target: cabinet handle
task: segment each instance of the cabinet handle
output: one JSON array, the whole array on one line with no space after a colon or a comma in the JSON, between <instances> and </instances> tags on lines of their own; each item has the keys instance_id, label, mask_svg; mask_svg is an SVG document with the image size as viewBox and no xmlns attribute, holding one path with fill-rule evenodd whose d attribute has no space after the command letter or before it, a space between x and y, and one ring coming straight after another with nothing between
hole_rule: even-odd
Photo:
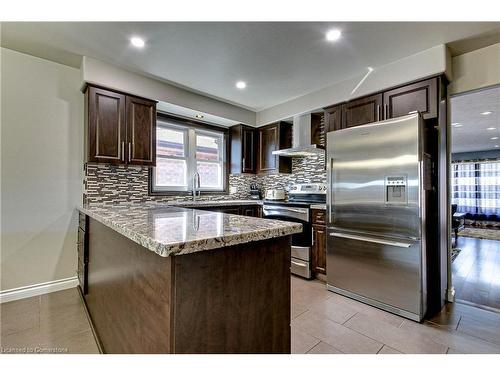
<instances>
[{"instance_id":1,"label":"cabinet handle","mask_svg":"<svg viewBox=\"0 0 500 375\"><path fill-rule=\"evenodd\" d=\"M131 144L129 141L128 146L128 161L131 162Z\"/></svg>"},{"instance_id":2,"label":"cabinet handle","mask_svg":"<svg viewBox=\"0 0 500 375\"><path fill-rule=\"evenodd\" d=\"M245 170L246 169L245 166L245 158L242 158L242 169Z\"/></svg>"},{"instance_id":3,"label":"cabinet handle","mask_svg":"<svg viewBox=\"0 0 500 375\"><path fill-rule=\"evenodd\" d=\"M377 105L377 121L380 121L380 105Z\"/></svg>"},{"instance_id":4,"label":"cabinet handle","mask_svg":"<svg viewBox=\"0 0 500 375\"><path fill-rule=\"evenodd\" d=\"M388 119L389 117L389 113L388 106L386 103L385 108L385 119Z\"/></svg>"},{"instance_id":5,"label":"cabinet handle","mask_svg":"<svg viewBox=\"0 0 500 375\"><path fill-rule=\"evenodd\" d=\"M122 141L121 150L121 160L124 161L125 161L125 142Z\"/></svg>"}]
</instances>

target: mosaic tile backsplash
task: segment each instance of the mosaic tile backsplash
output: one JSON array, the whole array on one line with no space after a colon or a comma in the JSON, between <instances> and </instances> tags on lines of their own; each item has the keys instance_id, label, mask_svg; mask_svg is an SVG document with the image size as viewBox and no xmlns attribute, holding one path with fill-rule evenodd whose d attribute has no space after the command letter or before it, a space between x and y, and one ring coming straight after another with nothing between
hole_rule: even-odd
<instances>
[{"instance_id":1,"label":"mosaic tile backsplash","mask_svg":"<svg viewBox=\"0 0 500 375\"><path fill-rule=\"evenodd\" d=\"M83 204L149 203L153 202L164 203L179 201L191 200L190 196L183 195L175 196L149 196L148 191L148 185L149 181L148 168L141 167L116 166L87 164L85 168ZM242 174L229 176L230 194L201 195L201 200L223 200L250 199L250 185L255 182L261 191L273 188L283 188L287 190L290 185L297 183L326 182L326 173L324 169L324 156L312 156L303 158L292 158L292 174L252 175Z\"/></svg>"}]
</instances>

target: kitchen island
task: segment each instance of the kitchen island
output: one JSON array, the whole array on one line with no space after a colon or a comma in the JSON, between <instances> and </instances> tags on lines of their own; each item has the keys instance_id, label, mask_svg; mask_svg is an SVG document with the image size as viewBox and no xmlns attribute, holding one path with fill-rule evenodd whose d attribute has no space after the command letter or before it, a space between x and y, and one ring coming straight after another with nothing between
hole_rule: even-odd
<instances>
[{"instance_id":1,"label":"kitchen island","mask_svg":"<svg viewBox=\"0 0 500 375\"><path fill-rule=\"evenodd\" d=\"M103 352L108 353L290 353L290 257L291 235L301 231L301 224L169 206L128 205L124 206L97 206L80 208L80 249L79 264L84 270L82 277L85 281L83 297L97 337Z\"/></svg>"}]
</instances>

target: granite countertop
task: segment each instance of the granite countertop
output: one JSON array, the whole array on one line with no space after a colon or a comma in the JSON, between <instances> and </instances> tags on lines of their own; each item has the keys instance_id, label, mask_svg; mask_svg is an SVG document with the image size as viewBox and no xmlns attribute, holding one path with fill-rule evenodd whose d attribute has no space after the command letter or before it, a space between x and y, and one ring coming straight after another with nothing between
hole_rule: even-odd
<instances>
[{"instance_id":1,"label":"granite countertop","mask_svg":"<svg viewBox=\"0 0 500 375\"><path fill-rule=\"evenodd\" d=\"M128 238L163 257L186 254L272 238L280 237L302 232L302 225L297 223L236 215L164 205L133 205L98 205L79 207L80 211Z\"/></svg>"},{"instance_id":2,"label":"granite countertop","mask_svg":"<svg viewBox=\"0 0 500 375\"><path fill-rule=\"evenodd\" d=\"M172 205L179 207L205 207L224 206L228 206L251 205L262 205L262 200L252 200L246 199L248 200L209 200L183 201L173 202Z\"/></svg>"}]
</instances>

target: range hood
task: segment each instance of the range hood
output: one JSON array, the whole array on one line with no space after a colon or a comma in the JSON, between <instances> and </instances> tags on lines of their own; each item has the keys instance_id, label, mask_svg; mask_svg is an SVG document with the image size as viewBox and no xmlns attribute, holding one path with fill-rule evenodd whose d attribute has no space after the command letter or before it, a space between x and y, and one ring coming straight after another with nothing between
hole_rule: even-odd
<instances>
[{"instance_id":1,"label":"range hood","mask_svg":"<svg viewBox=\"0 0 500 375\"><path fill-rule=\"evenodd\" d=\"M325 155L324 147L315 144L312 140L313 130L312 117L311 113L306 115L296 116L293 118L292 137L292 148L278 150L271 152L275 155L290 157L303 157L317 155ZM314 125L319 126L319 122Z\"/></svg>"}]
</instances>

